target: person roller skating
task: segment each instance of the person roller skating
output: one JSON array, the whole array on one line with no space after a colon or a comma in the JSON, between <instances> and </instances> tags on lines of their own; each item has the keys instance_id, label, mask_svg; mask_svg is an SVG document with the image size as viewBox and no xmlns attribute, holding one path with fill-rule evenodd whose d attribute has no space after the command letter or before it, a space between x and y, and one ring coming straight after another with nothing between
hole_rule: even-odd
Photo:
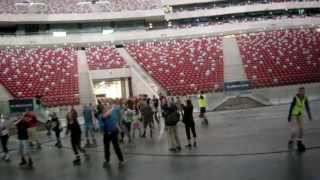
<instances>
[{"instance_id":1,"label":"person roller skating","mask_svg":"<svg viewBox=\"0 0 320 180\"><path fill-rule=\"evenodd\" d=\"M25 167L29 169L33 169L33 161L31 157L30 150L29 138L28 129L28 125L29 117L25 116L19 116L17 121L15 123L17 130L17 135L19 142L19 153L21 157L20 167Z\"/></svg>"},{"instance_id":2,"label":"person roller skating","mask_svg":"<svg viewBox=\"0 0 320 180\"><path fill-rule=\"evenodd\" d=\"M59 119L58 118L55 112L54 112L50 115L51 117L51 119L52 129L55 134L56 138L56 142L55 146L59 148L62 148L61 137L60 139L60 134L62 130Z\"/></svg>"},{"instance_id":3,"label":"person roller skating","mask_svg":"<svg viewBox=\"0 0 320 180\"><path fill-rule=\"evenodd\" d=\"M303 121L302 117L304 110L305 109L306 109L308 116L308 117L311 122L312 118L307 96L305 96L305 89L304 87L300 87L296 96L294 97L290 107L288 118L288 122L290 123L291 133L290 139L288 143L288 147L291 148L294 146L295 140L297 140L297 150L300 152L305 152L306 148L304 144L303 143ZM298 137L296 137L296 134L298 134ZM295 132L298 131L298 133Z\"/></svg>"},{"instance_id":4,"label":"person roller skating","mask_svg":"<svg viewBox=\"0 0 320 180\"><path fill-rule=\"evenodd\" d=\"M67 133L71 132L70 136L71 138L71 142L72 148L74 152L75 156L75 160L73 162L74 165L80 165L81 163L81 159L79 153L79 152L83 153L88 159L88 155L87 155L85 150L81 147L81 130L77 117L78 117L77 112L72 106L71 109L68 113L66 118L68 123L67 128L66 134L69 134Z\"/></svg>"},{"instance_id":5,"label":"person roller skating","mask_svg":"<svg viewBox=\"0 0 320 180\"><path fill-rule=\"evenodd\" d=\"M11 161L10 160L8 147L9 131L9 127L3 115L0 112L0 140L3 152L2 159L7 162Z\"/></svg>"},{"instance_id":6,"label":"person roller skating","mask_svg":"<svg viewBox=\"0 0 320 180\"><path fill-rule=\"evenodd\" d=\"M199 98L198 99L198 103L200 110L200 112L199 116L202 120L203 118L202 123L203 125L208 126L209 124L208 120L206 116L206 111L207 101L205 97L201 91Z\"/></svg>"}]
</instances>

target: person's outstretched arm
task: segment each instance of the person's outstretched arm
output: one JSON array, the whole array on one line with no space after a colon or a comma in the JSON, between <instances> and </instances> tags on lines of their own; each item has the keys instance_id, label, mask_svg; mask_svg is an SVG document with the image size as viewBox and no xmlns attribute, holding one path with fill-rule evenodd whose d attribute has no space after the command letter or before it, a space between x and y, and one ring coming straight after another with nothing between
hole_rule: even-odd
<instances>
[{"instance_id":1,"label":"person's outstretched arm","mask_svg":"<svg viewBox=\"0 0 320 180\"><path fill-rule=\"evenodd\" d=\"M294 105L295 107L296 102L296 98L294 97L290 106L288 118L288 122L291 122L291 118Z\"/></svg>"},{"instance_id":2,"label":"person's outstretched arm","mask_svg":"<svg viewBox=\"0 0 320 180\"><path fill-rule=\"evenodd\" d=\"M311 122L312 118L311 112L309 104L307 97L305 101L305 106L308 116L308 117Z\"/></svg>"}]
</instances>

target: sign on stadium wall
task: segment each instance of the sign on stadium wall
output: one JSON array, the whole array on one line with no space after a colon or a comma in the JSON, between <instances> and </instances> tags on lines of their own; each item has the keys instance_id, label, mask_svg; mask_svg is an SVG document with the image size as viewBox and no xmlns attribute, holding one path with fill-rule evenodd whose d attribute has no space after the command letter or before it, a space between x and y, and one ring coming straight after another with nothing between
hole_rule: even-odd
<instances>
[{"instance_id":1,"label":"sign on stadium wall","mask_svg":"<svg viewBox=\"0 0 320 180\"><path fill-rule=\"evenodd\" d=\"M33 99L22 99L20 100L17 99L13 100L9 100L9 105L11 114L12 113L31 111L34 109L34 104Z\"/></svg>"},{"instance_id":2,"label":"sign on stadium wall","mask_svg":"<svg viewBox=\"0 0 320 180\"><path fill-rule=\"evenodd\" d=\"M248 81L235 81L233 82L225 82L224 85L224 90L227 91L241 91L250 89L250 82Z\"/></svg>"}]
</instances>

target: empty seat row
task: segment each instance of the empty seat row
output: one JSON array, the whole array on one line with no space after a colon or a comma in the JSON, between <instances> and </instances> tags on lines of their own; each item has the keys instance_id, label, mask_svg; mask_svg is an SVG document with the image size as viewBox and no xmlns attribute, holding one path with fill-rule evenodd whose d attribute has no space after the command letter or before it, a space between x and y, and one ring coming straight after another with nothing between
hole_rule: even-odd
<instances>
[{"instance_id":1,"label":"empty seat row","mask_svg":"<svg viewBox=\"0 0 320 180\"><path fill-rule=\"evenodd\" d=\"M92 70L107 69L122 68L126 66L126 64L122 56L119 55L119 54L114 47L108 46L106 47L90 47L86 49L86 52L89 69Z\"/></svg>"},{"instance_id":2,"label":"empty seat row","mask_svg":"<svg viewBox=\"0 0 320 180\"><path fill-rule=\"evenodd\" d=\"M62 0L2 0L0 2L0 14L55 14L78 13L95 13L127 11L144 10L152 9L161 8L161 0L98 0Z\"/></svg>"},{"instance_id":3,"label":"empty seat row","mask_svg":"<svg viewBox=\"0 0 320 180\"><path fill-rule=\"evenodd\" d=\"M47 48L12 48L8 49L0 49L0 82L14 97L19 99L28 98L32 98L40 96L43 103L47 106L53 106L58 104L71 105L79 102L74 98L79 92L79 83L78 76L77 57L74 49L68 48L57 48L53 49ZM59 98L53 98L55 97L61 97Z\"/></svg>"},{"instance_id":4,"label":"empty seat row","mask_svg":"<svg viewBox=\"0 0 320 180\"><path fill-rule=\"evenodd\" d=\"M304 83L313 82L320 82L320 33L315 29L303 29L298 29L280 30L239 35L237 38L246 74L248 78L255 87L266 87L283 85Z\"/></svg>"},{"instance_id":5,"label":"empty seat row","mask_svg":"<svg viewBox=\"0 0 320 180\"><path fill-rule=\"evenodd\" d=\"M139 42L127 44L126 48L131 55L145 70L148 73L165 88L167 89L169 93L173 95L182 94L189 94L196 93L199 91L221 90L223 82L223 54L221 44L221 38L217 37L202 37L204 38L186 39L182 39L152 42Z\"/></svg>"}]
</instances>

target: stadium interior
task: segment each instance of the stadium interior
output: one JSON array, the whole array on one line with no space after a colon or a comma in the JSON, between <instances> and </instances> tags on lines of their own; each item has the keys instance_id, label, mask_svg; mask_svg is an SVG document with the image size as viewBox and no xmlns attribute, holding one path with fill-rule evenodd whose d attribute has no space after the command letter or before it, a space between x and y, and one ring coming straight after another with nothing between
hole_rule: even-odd
<instances>
[{"instance_id":1,"label":"stadium interior","mask_svg":"<svg viewBox=\"0 0 320 180\"><path fill-rule=\"evenodd\" d=\"M299 86L304 86L311 102L317 103L320 99L320 0L314 0L104 0L0 0L0 112L7 117L14 118L18 112L13 112L10 102L14 100L32 100L35 105L34 111L43 123L48 119L48 111L55 112L63 120L69 107L74 106L81 111L84 104L92 103L96 104L97 100L136 97L143 95L187 96L191 97L195 107L195 111L199 112L197 98L200 92L204 92L208 100L208 112L219 113L212 117L219 117L228 112L233 113L237 111L250 112L260 108L288 107ZM220 173L217 179L235 179L235 177ZM252 179L242 174L240 179ZM295 177L295 179L305 179L310 176ZM169 179L178 178L172 175ZM11 177L7 172L5 177ZM272 179L286 179L280 177ZM208 152L204 151L201 157Z\"/></svg>"}]
</instances>

